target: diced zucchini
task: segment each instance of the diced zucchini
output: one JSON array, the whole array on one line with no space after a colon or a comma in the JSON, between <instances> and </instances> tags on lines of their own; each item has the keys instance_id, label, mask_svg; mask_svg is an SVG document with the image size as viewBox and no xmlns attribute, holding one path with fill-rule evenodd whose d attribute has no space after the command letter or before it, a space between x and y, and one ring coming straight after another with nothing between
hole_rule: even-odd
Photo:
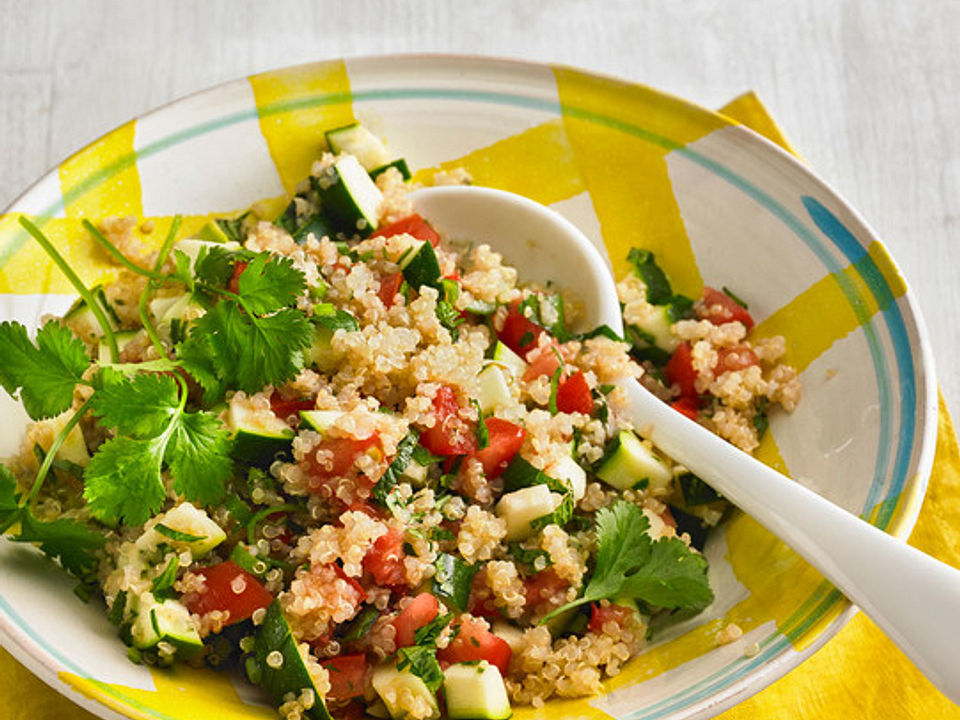
<instances>
[{"instance_id":1,"label":"diced zucchini","mask_svg":"<svg viewBox=\"0 0 960 720\"><path fill-rule=\"evenodd\" d=\"M86 301L80 297L63 317L65 324L86 342L91 342L102 336L102 329L93 312L87 305ZM94 286L90 291L95 301L103 313L111 330L117 330L119 326L119 319L106 297L104 290L101 286Z\"/></svg>"},{"instance_id":2,"label":"diced zucchini","mask_svg":"<svg viewBox=\"0 0 960 720\"><path fill-rule=\"evenodd\" d=\"M628 430L621 430L597 472L597 476L612 486L622 490L631 488L644 480L648 480L648 487L652 489L664 488L672 481L673 474L669 464L661 458L632 432Z\"/></svg>"},{"instance_id":3,"label":"diced zucchini","mask_svg":"<svg viewBox=\"0 0 960 720\"><path fill-rule=\"evenodd\" d=\"M170 598L157 603L149 594L145 598L141 596L136 609L136 617L131 628L131 635L134 646L140 649L152 649L162 642L170 643L176 650L176 655L181 658L188 658L203 649L203 643L192 621L189 610L177 600Z\"/></svg>"},{"instance_id":4,"label":"diced zucchini","mask_svg":"<svg viewBox=\"0 0 960 720\"><path fill-rule=\"evenodd\" d=\"M291 448L295 432L282 420L271 413L256 415L236 403L231 403L227 418L227 426L233 433L233 441L232 456L238 461L267 469L278 454L287 453Z\"/></svg>"},{"instance_id":5,"label":"diced zucchini","mask_svg":"<svg viewBox=\"0 0 960 720\"><path fill-rule=\"evenodd\" d=\"M238 243L229 239L230 238L220 230L223 239L214 239L212 231L205 233L198 233L196 237L183 239L177 242L175 248L183 252L190 258L192 262L196 262L198 256L202 248L209 248L218 247L228 251L236 251L242 249L242 246ZM214 223L208 223L204 229L214 226L219 227Z\"/></svg>"},{"instance_id":6,"label":"diced zucchini","mask_svg":"<svg viewBox=\"0 0 960 720\"><path fill-rule=\"evenodd\" d=\"M338 410L309 410L307 411L300 411L301 425L306 427L322 435L326 433L329 429L345 412Z\"/></svg>"},{"instance_id":7,"label":"diced zucchini","mask_svg":"<svg viewBox=\"0 0 960 720\"><path fill-rule=\"evenodd\" d=\"M367 236L377 229L383 199L382 194L355 156L344 155L331 167L332 175L325 177L318 181L317 186L325 212L339 230L350 236L356 234Z\"/></svg>"},{"instance_id":8,"label":"diced zucchini","mask_svg":"<svg viewBox=\"0 0 960 720\"><path fill-rule=\"evenodd\" d=\"M513 715L503 679L498 668L485 660L475 663L456 663L445 669L443 686L448 718L452 720L505 720Z\"/></svg>"},{"instance_id":9,"label":"diced zucchini","mask_svg":"<svg viewBox=\"0 0 960 720\"><path fill-rule=\"evenodd\" d=\"M140 333L136 330L130 330L128 331L119 331L114 333L114 337L120 352ZM99 364L107 364L111 362L111 355L109 345L101 340L98 347L98 352L97 356Z\"/></svg>"},{"instance_id":10,"label":"diced zucchini","mask_svg":"<svg viewBox=\"0 0 960 720\"><path fill-rule=\"evenodd\" d=\"M231 238L216 219L212 219L203 225L194 235L194 240L218 244L223 244L231 242ZM177 243L177 248L189 254L190 254L184 245L190 240L182 240ZM191 258L195 259L195 253Z\"/></svg>"},{"instance_id":11,"label":"diced zucchini","mask_svg":"<svg viewBox=\"0 0 960 720\"><path fill-rule=\"evenodd\" d=\"M91 459L80 426L76 424L67 435L56 454L55 459L68 461L85 467ZM69 410L61 414L49 419L39 421L34 424L32 434L35 441L45 453L48 453L54 439L62 430L73 415Z\"/></svg>"},{"instance_id":12,"label":"diced zucchini","mask_svg":"<svg viewBox=\"0 0 960 720\"><path fill-rule=\"evenodd\" d=\"M528 368L528 364L518 355L502 342L498 340L495 345L492 357L493 361L509 370L514 378L521 378L525 373Z\"/></svg>"},{"instance_id":13,"label":"diced zucchini","mask_svg":"<svg viewBox=\"0 0 960 720\"><path fill-rule=\"evenodd\" d=\"M172 329L175 323L187 323L200 317L206 312L206 308L194 300L191 293L185 293L175 297L172 302L167 302L162 305L156 304L156 310L162 310L162 314L156 316L156 329L161 338L166 342L172 342ZM154 311L154 303L162 299L158 298L151 303L151 311ZM165 301L169 301L170 298L161 298Z\"/></svg>"},{"instance_id":14,"label":"diced zucchini","mask_svg":"<svg viewBox=\"0 0 960 720\"><path fill-rule=\"evenodd\" d=\"M513 404L513 396L503 370L498 365L490 364L481 371L477 377L478 382L477 399L484 413L492 412L498 407Z\"/></svg>"},{"instance_id":15,"label":"diced zucchini","mask_svg":"<svg viewBox=\"0 0 960 720\"><path fill-rule=\"evenodd\" d=\"M390 168L396 168L400 173L403 180L411 180L412 174L406 161L404 158L399 158L389 163L376 168L370 171L371 178L375 179L381 174Z\"/></svg>"},{"instance_id":16,"label":"diced zucchini","mask_svg":"<svg viewBox=\"0 0 960 720\"><path fill-rule=\"evenodd\" d=\"M305 362L308 367L314 367L323 372L332 372L343 358L343 354L333 349L332 340L336 330L356 331L359 327L354 317L347 311L335 309L333 305L318 303L315 307L313 322L315 329L314 339L311 345L305 352Z\"/></svg>"},{"instance_id":17,"label":"diced zucchini","mask_svg":"<svg viewBox=\"0 0 960 720\"><path fill-rule=\"evenodd\" d=\"M494 620L492 627L493 634L506 642L514 653L519 653L523 639L523 631L506 620Z\"/></svg>"},{"instance_id":18,"label":"diced zucchini","mask_svg":"<svg viewBox=\"0 0 960 720\"><path fill-rule=\"evenodd\" d=\"M198 508L188 502L183 502L160 516L153 530L163 536L163 541L178 550L189 549L195 559L204 556L226 539L226 535L222 528L208 516L202 508Z\"/></svg>"},{"instance_id":19,"label":"diced zucchini","mask_svg":"<svg viewBox=\"0 0 960 720\"><path fill-rule=\"evenodd\" d=\"M652 340L652 344L668 353L672 353L679 344L678 338L672 334L670 329L673 323L673 319L669 306L648 304L643 308L640 318L634 320L633 325Z\"/></svg>"},{"instance_id":20,"label":"diced zucchini","mask_svg":"<svg viewBox=\"0 0 960 720\"><path fill-rule=\"evenodd\" d=\"M558 493L552 493L546 484L539 484L504 494L497 504L495 510L497 515L506 522L507 532L506 541L522 540L529 536L533 533L532 522L538 518L548 515L553 512L562 500L562 496Z\"/></svg>"},{"instance_id":21,"label":"diced zucchini","mask_svg":"<svg viewBox=\"0 0 960 720\"><path fill-rule=\"evenodd\" d=\"M257 677L250 679L265 689L275 706L279 707L291 692L294 697L299 697L304 690L313 690L314 704L303 713L312 720L332 720L323 697L318 692L301 655L289 625L276 599L268 607L261 627L256 637L252 662Z\"/></svg>"},{"instance_id":22,"label":"diced zucchini","mask_svg":"<svg viewBox=\"0 0 960 720\"><path fill-rule=\"evenodd\" d=\"M301 245L306 243L311 233L318 241L324 237L330 237L334 234L334 230L326 216L321 213L316 213L308 218L305 222L292 233L293 240Z\"/></svg>"},{"instance_id":23,"label":"diced zucchini","mask_svg":"<svg viewBox=\"0 0 960 720\"><path fill-rule=\"evenodd\" d=\"M399 670L391 663L376 667L372 676L372 686L383 702L393 720L406 720L408 714L403 700L409 696L425 702L431 709L428 716L418 716L424 720L436 720L441 716L435 693L428 688L422 679L407 670Z\"/></svg>"},{"instance_id":24,"label":"diced zucchini","mask_svg":"<svg viewBox=\"0 0 960 720\"><path fill-rule=\"evenodd\" d=\"M426 481L428 473L428 467L422 465L412 458L405 468L401 473L401 477L409 482L416 487L420 487L424 485Z\"/></svg>"},{"instance_id":25,"label":"diced zucchini","mask_svg":"<svg viewBox=\"0 0 960 720\"><path fill-rule=\"evenodd\" d=\"M418 291L424 285L438 287L441 276L441 269L434 249L428 241L422 241L417 245L413 245L401 259L400 266L404 278L411 288Z\"/></svg>"},{"instance_id":26,"label":"diced zucchini","mask_svg":"<svg viewBox=\"0 0 960 720\"><path fill-rule=\"evenodd\" d=\"M569 487L576 503L583 498L586 488L586 473L574 459L570 456L565 456L551 465L544 470L547 475L560 481Z\"/></svg>"},{"instance_id":27,"label":"diced zucchini","mask_svg":"<svg viewBox=\"0 0 960 720\"><path fill-rule=\"evenodd\" d=\"M327 131L325 135L328 145L334 154L346 153L354 156L368 173L391 163L392 158L383 142L357 121L348 125Z\"/></svg>"}]
</instances>

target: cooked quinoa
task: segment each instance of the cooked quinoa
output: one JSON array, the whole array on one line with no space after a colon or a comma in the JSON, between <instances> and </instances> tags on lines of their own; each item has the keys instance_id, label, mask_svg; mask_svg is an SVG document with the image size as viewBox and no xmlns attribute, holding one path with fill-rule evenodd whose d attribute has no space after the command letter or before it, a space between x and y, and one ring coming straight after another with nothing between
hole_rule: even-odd
<instances>
[{"instance_id":1,"label":"cooked quinoa","mask_svg":"<svg viewBox=\"0 0 960 720\"><path fill-rule=\"evenodd\" d=\"M456 247L414 213L400 160L367 176L354 155L328 152L321 156L280 217L264 217L259 206L239 217L214 221L195 238L177 239L159 251L141 239L156 229L134 217L101 220L98 232L125 259L116 282L88 294L63 319L51 319L42 331L80 357L72 393L39 409L3 481L24 493L41 473L33 509L17 519L34 523L71 524L80 539L75 555L41 546L104 602L134 662L241 665L287 720L372 711L415 720L440 717L437 693L458 666L471 663L514 703L539 706L551 698L592 695L645 647L652 617L676 608L700 610L710 602L702 537L723 515L727 504L699 479L658 451L626 422L624 384L639 379L657 395L749 453L756 448L774 405L790 412L800 399L797 372L779 362L786 350L783 338L750 339L751 318L711 291L695 302L669 295L671 319L659 337L648 330L668 305L653 295L649 254L636 256L637 271L617 284L628 337L575 325L576 309L554 290L525 286L521 274L488 246ZM361 183L369 202L344 220L342 186ZM672 569L654 584L635 582L657 562ZM3 375L3 386L29 395L28 381ZM740 628L730 624L717 634L718 644L738 639ZM106 329L89 306L91 297L112 319ZM450 172L434 182L469 182L464 173ZM618 576L610 555L633 574Z\"/></svg>"}]
</instances>

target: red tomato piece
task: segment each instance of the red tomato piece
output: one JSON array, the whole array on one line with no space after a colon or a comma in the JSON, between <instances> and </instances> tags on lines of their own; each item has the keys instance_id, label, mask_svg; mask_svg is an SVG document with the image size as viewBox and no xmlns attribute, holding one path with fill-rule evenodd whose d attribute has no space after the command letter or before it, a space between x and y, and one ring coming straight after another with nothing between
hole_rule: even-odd
<instances>
[{"instance_id":1,"label":"red tomato piece","mask_svg":"<svg viewBox=\"0 0 960 720\"><path fill-rule=\"evenodd\" d=\"M695 398L683 397L675 401L670 404L671 407L692 420L696 420L698 416L699 410Z\"/></svg>"},{"instance_id":2,"label":"red tomato piece","mask_svg":"<svg viewBox=\"0 0 960 720\"><path fill-rule=\"evenodd\" d=\"M613 604L602 606L597 603L591 603L591 614L588 627L591 632L601 634L606 623L613 622L621 626L625 625L631 620L635 613L635 610L621 605Z\"/></svg>"},{"instance_id":3,"label":"red tomato piece","mask_svg":"<svg viewBox=\"0 0 960 720\"><path fill-rule=\"evenodd\" d=\"M394 588L406 586L406 577L404 561L403 536L399 530L391 529L386 533L378 538L363 559L363 567L373 578L377 585Z\"/></svg>"},{"instance_id":4,"label":"red tomato piece","mask_svg":"<svg viewBox=\"0 0 960 720\"><path fill-rule=\"evenodd\" d=\"M427 241L435 248L440 242L440 236L423 217L417 214L413 214L405 218L380 228L371 237L390 237L401 234L409 234L420 240Z\"/></svg>"},{"instance_id":5,"label":"red tomato piece","mask_svg":"<svg viewBox=\"0 0 960 720\"><path fill-rule=\"evenodd\" d=\"M755 323L748 311L736 301L724 292L710 287L704 287L703 291L701 317L708 320L716 325L737 321L742 322L749 331Z\"/></svg>"},{"instance_id":6,"label":"red tomato piece","mask_svg":"<svg viewBox=\"0 0 960 720\"><path fill-rule=\"evenodd\" d=\"M421 433L420 444L434 455L447 456L470 454L476 450L476 439L472 425L458 418L460 407L453 389L445 385L439 388L433 400L434 413L436 418L435 424Z\"/></svg>"},{"instance_id":7,"label":"red tomato piece","mask_svg":"<svg viewBox=\"0 0 960 720\"><path fill-rule=\"evenodd\" d=\"M364 696L370 684L370 668L365 654L364 653L341 655L320 662L328 670L330 689L326 697L337 700L342 700Z\"/></svg>"},{"instance_id":8,"label":"red tomato piece","mask_svg":"<svg viewBox=\"0 0 960 720\"><path fill-rule=\"evenodd\" d=\"M512 305L506 316L502 330L498 333L498 339L523 358L528 351L538 346L538 337L547 331L543 328L528 319L519 311L518 306Z\"/></svg>"},{"instance_id":9,"label":"red tomato piece","mask_svg":"<svg viewBox=\"0 0 960 720\"><path fill-rule=\"evenodd\" d=\"M500 475L521 448L527 432L521 426L496 417L484 420L489 436L489 443L487 447L477 451L473 456L482 463L485 475L489 478L494 478Z\"/></svg>"},{"instance_id":10,"label":"red tomato piece","mask_svg":"<svg viewBox=\"0 0 960 720\"><path fill-rule=\"evenodd\" d=\"M522 378L526 383L543 375L552 376L562 364L561 358L559 355L559 347L554 340L551 346L543 348L533 359L529 360L529 365ZM566 375L562 373L560 377L561 381L566 379Z\"/></svg>"},{"instance_id":11,"label":"red tomato piece","mask_svg":"<svg viewBox=\"0 0 960 720\"><path fill-rule=\"evenodd\" d=\"M419 594L412 599L393 621L396 632L395 641L397 648L406 647L414 644L415 631L429 623L436 618L439 612L439 604L436 598L429 593L425 592Z\"/></svg>"},{"instance_id":12,"label":"red tomato piece","mask_svg":"<svg viewBox=\"0 0 960 720\"><path fill-rule=\"evenodd\" d=\"M484 626L485 622L461 617L457 622L459 631L446 648L438 650L437 655L438 660L451 664L455 663L485 660L499 668L501 674L505 676L512 655L512 651L508 643L494 634Z\"/></svg>"},{"instance_id":13,"label":"red tomato piece","mask_svg":"<svg viewBox=\"0 0 960 720\"><path fill-rule=\"evenodd\" d=\"M271 409L275 415L279 418L289 422L290 418L295 418L295 422L290 424L296 425L299 421L299 412L302 410L312 410L315 406L315 400L311 398L301 399L283 399L278 392L274 392L270 399Z\"/></svg>"},{"instance_id":14,"label":"red tomato piece","mask_svg":"<svg viewBox=\"0 0 960 720\"><path fill-rule=\"evenodd\" d=\"M256 610L266 607L274 598L256 577L242 569L232 561L228 561L193 571L197 575L202 576L205 581L206 590L201 593L186 593L182 599L187 608L193 613L201 615L214 611L228 611L230 615L228 625L248 619Z\"/></svg>"},{"instance_id":15,"label":"red tomato piece","mask_svg":"<svg viewBox=\"0 0 960 720\"><path fill-rule=\"evenodd\" d=\"M306 461L309 476L307 486L309 491L330 498L337 492L340 478L355 477L358 489L371 490L374 482L366 475L356 471L356 461L362 453L377 453L381 455L379 437L375 434L370 437L362 440L351 438L329 438L321 441ZM345 505L349 505L357 500L357 496L341 497L337 498Z\"/></svg>"},{"instance_id":16,"label":"red tomato piece","mask_svg":"<svg viewBox=\"0 0 960 720\"><path fill-rule=\"evenodd\" d=\"M248 265L247 261L237 261L234 265L233 274L227 285L227 289L234 293L237 293L239 289L239 278Z\"/></svg>"},{"instance_id":17,"label":"red tomato piece","mask_svg":"<svg viewBox=\"0 0 960 720\"><path fill-rule=\"evenodd\" d=\"M575 412L589 415L593 409L593 398L583 371L578 371L559 385L556 400L557 408L560 412L569 413Z\"/></svg>"},{"instance_id":18,"label":"red tomato piece","mask_svg":"<svg viewBox=\"0 0 960 720\"><path fill-rule=\"evenodd\" d=\"M681 397L695 400L697 395L695 384L697 373L693 366L691 346L687 343L681 343L670 357L664 369L665 375L669 383L679 385Z\"/></svg>"},{"instance_id":19,"label":"red tomato piece","mask_svg":"<svg viewBox=\"0 0 960 720\"><path fill-rule=\"evenodd\" d=\"M723 347L718 350L718 359L713 368L714 374L718 376L727 371L738 371L743 370L751 366L759 364L759 359L752 349L744 345L738 345L731 347Z\"/></svg>"},{"instance_id":20,"label":"red tomato piece","mask_svg":"<svg viewBox=\"0 0 960 720\"><path fill-rule=\"evenodd\" d=\"M529 608L533 608L546 602L550 602L569 586L569 582L559 577L554 569L550 567L524 580L525 590L525 605Z\"/></svg>"},{"instance_id":21,"label":"red tomato piece","mask_svg":"<svg viewBox=\"0 0 960 720\"><path fill-rule=\"evenodd\" d=\"M403 282L403 274L398 272L387 275L380 280L380 284L378 296L385 306L388 308L392 306Z\"/></svg>"}]
</instances>

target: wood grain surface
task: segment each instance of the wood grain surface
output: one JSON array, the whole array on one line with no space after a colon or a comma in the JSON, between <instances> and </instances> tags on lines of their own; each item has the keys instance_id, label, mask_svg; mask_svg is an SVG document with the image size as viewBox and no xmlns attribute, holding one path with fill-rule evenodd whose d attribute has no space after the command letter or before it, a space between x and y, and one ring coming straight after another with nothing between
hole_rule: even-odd
<instances>
[{"instance_id":1,"label":"wood grain surface","mask_svg":"<svg viewBox=\"0 0 960 720\"><path fill-rule=\"evenodd\" d=\"M955 416L960 408L960 376L954 359L960 350L960 287L954 279L960 260L960 52L955 41L960 29L960 3L950 0L856 2L841 0L687 0L680 2L629 0L483 0L350 0L321 2L183 1L0 0L0 208L59 160L107 130L152 107L219 82L269 68L323 58L394 52L449 52L487 54L565 63L640 81L714 108L748 88L756 90L811 165L867 219L890 249L916 295L928 323L945 397Z\"/></svg>"}]
</instances>

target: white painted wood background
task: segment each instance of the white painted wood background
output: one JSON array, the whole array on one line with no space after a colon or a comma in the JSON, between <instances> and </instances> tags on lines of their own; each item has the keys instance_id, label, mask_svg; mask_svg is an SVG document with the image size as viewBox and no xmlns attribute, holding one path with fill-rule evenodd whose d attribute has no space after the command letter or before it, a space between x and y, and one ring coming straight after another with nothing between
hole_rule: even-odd
<instances>
[{"instance_id":1,"label":"white painted wood background","mask_svg":"<svg viewBox=\"0 0 960 720\"><path fill-rule=\"evenodd\" d=\"M955 359L960 351L960 283L956 282L960 253L960 69L960 2L953 0L895 0L871 2L836 0L683 0L593 0L354 0L315 2L232 0L214 1L0 0L0 208L60 159L111 128L159 104L219 82L265 69L318 59L389 52L449 52L488 54L566 63L647 83L713 108L747 89L757 90L793 142L817 171L859 210L887 244L917 296L929 326L944 392L955 416L960 414L960 373Z\"/></svg>"}]
</instances>

